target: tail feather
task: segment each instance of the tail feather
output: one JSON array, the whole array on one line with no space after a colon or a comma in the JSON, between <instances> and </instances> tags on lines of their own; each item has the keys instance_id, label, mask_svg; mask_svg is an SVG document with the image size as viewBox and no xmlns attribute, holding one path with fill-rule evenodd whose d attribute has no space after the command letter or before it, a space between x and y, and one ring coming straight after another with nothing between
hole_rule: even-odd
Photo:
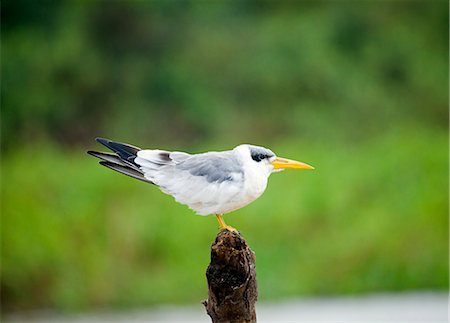
<instances>
[{"instance_id":1,"label":"tail feather","mask_svg":"<svg viewBox=\"0 0 450 323\"><path fill-rule=\"evenodd\" d=\"M101 159L100 163L101 165L126 175L145 182L153 184L150 180L146 179L139 165L134 162L134 161L137 156L137 152L141 150L140 148L119 142L115 142L104 138L96 138L96 141L102 144L113 151L115 153L109 153L93 151L87 151L88 154Z\"/></svg>"},{"instance_id":2,"label":"tail feather","mask_svg":"<svg viewBox=\"0 0 450 323\"><path fill-rule=\"evenodd\" d=\"M143 173L137 171L129 167L121 165L107 161L100 161L99 164L106 167L126 175L145 182L153 184L154 183L148 180L144 177Z\"/></svg>"},{"instance_id":3,"label":"tail feather","mask_svg":"<svg viewBox=\"0 0 450 323\"><path fill-rule=\"evenodd\" d=\"M102 144L113 151L120 156L121 159L133 162L136 157L138 151L142 150L141 149L137 147L131 145L113 141L103 138L96 138L96 141Z\"/></svg>"},{"instance_id":4,"label":"tail feather","mask_svg":"<svg viewBox=\"0 0 450 323\"><path fill-rule=\"evenodd\" d=\"M98 158L102 160L103 161L105 161L117 164L123 166L127 166L132 168L139 172L141 172L141 171L137 164L126 160L121 159L118 155L111 153L100 152L94 151L87 151L88 154Z\"/></svg>"},{"instance_id":5,"label":"tail feather","mask_svg":"<svg viewBox=\"0 0 450 323\"><path fill-rule=\"evenodd\" d=\"M88 154L92 156L96 157L102 160L102 161L106 161L117 164L122 165L124 165L124 161L117 155L115 154L102 152L92 151L87 151Z\"/></svg>"}]
</instances>

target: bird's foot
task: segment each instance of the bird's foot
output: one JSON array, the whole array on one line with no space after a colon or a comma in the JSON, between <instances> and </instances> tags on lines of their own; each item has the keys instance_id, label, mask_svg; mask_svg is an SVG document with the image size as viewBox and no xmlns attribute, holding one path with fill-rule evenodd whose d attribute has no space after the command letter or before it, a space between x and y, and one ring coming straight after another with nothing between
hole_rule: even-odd
<instances>
[{"instance_id":1,"label":"bird's foot","mask_svg":"<svg viewBox=\"0 0 450 323\"><path fill-rule=\"evenodd\" d=\"M222 230L227 230L227 231L239 233L239 231L233 227L228 225L225 226L220 228Z\"/></svg>"},{"instance_id":2,"label":"bird's foot","mask_svg":"<svg viewBox=\"0 0 450 323\"><path fill-rule=\"evenodd\" d=\"M225 223L222 217L222 215L217 214L216 216L219 223L220 229L221 230L227 230L227 231L239 233L238 230L230 226Z\"/></svg>"}]
</instances>

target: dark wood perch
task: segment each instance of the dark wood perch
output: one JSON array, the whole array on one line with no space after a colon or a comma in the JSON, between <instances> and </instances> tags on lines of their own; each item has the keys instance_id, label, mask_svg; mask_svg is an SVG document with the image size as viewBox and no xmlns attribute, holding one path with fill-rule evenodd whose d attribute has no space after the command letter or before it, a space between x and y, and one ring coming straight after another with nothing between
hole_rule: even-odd
<instances>
[{"instance_id":1,"label":"dark wood perch","mask_svg":"<svg viewBox=\"0 0 450 323\"><path fill-rule=\"evenodd\" d=\"M240 234L236 232L231 232L227 230L220 231L211 247L211 261L207 269L206 274L208 285L208 300L203 302L206 308L207 313L211 318L213 323L252 323L256 322L256 316L255 305L257 298L257 288L256 279L255 258L254 254Z\"/></svg>"}]
</instances>

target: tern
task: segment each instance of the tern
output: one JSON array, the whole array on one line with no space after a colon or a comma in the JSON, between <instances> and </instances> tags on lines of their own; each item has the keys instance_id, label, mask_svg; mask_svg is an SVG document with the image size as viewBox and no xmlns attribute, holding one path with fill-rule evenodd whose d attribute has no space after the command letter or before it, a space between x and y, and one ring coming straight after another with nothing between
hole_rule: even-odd
<instances>
[{"instance_id":1,"label":"tern","mask_svg":"<svg viewBox=\"0 0 450 323\"><path fill-rule=\"evenodd\" d=\"M176 151L170 151L155 149L141 149L131 145L97 137L96 141L110 149L114 153L88 151L88 154L101 159L100 164L113 170L145 182L158 186L161 191L174 197L176 201L187 206L200 215L216 215L220 228L232 231L238 231L225 223L223 219L223 215L241 208L259 198L266 189L268 180L271 173L287 169L314 169L314 167L304 163L276 156L272 151L266 148L247 144L242 144L229 151L211 152L192 154Z\"/></svg>"}]
</instances>

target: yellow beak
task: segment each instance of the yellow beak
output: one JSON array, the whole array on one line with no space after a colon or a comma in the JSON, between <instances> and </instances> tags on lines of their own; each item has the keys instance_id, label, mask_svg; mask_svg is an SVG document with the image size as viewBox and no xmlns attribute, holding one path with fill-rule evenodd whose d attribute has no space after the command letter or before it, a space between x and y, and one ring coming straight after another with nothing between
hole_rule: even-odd
<instances>
[{"instance_id":1,"label":"yellow beak","mask_svg":"<svg viewBox=\"0 0 450 323\"><path fill-rule=\"evenodd\" d=\"M278 157L272 162L271 163L275 170L276 169L289 169L287 168L294 169L314 169L314 167L309 165L308 164L296 161Z\"/></svg>"}]
</instances>

